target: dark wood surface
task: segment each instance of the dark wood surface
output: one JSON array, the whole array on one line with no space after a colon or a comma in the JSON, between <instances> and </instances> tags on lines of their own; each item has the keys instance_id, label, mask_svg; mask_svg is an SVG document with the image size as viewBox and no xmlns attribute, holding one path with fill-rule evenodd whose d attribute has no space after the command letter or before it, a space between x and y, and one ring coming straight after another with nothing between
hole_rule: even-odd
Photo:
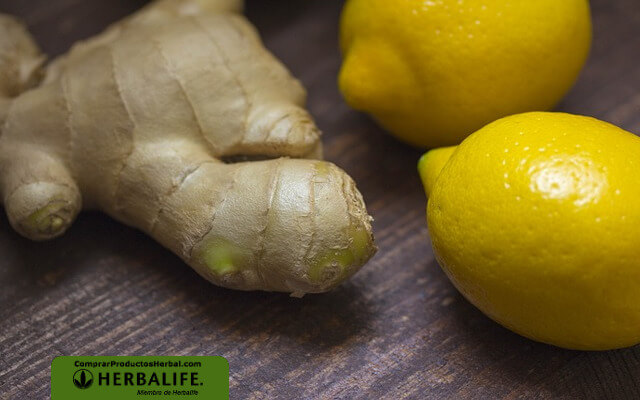
<instances>
[{"instance_id":1,"label":"dark wood surface","mask_svg":"<svg viewBox=\"0 0 640 400\"><path fill-rule=\"evenodd\" d=\"M13 233L5 217L0 217L0 399L43 399L49 396L50 362L57 355L224 355L231 365L231 395L233 399L370 398L519 398L640 399L640 347L600 353L567 351L533 342L516 335L487 319L457 293L433 259L424 217L425 200L415 167L420 152L391 139L366 117L349 109L342 101L335 84L340 59L337 47L337 24L341 2L325 0L306 1L256 0L248 2L247 13L263 34L266 43L308 87L310 110L325 133L326 156L353 175L375 219L374 228L380 251L372 261L350 281L331 293L295 299L281 294L233 292L210 285L169 252L139 232L123 226L100 214L83 214L64 237L48 243L32 243ZM561 110L595 116L640 133L640 2L636 0L592 0L596 36L591 58L576 87L560 106ZM141 0L0 0L0 11L19 15L25 19L46 52L53 55L64 52L73 41L101 31L106 25L145 3Z\"/></svg>"}]
</instances>

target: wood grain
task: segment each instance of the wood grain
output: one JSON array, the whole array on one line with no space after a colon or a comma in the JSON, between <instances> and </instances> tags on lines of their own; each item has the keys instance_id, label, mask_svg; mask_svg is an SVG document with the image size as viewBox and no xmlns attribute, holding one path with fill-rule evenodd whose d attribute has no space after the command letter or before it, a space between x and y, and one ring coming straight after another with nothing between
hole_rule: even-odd
<instances>
[{"instance_id":1,"label":"wood grain","mask_svg":"<svg viewBox=\"0 0 640 400\"><path fill-rule=\"evenodd\" d=\"M354 176L374 217L379 253L357 276L331 293L296 299L279 294L234 292L209 285L176 257L139 232L126 228L100 214L83 214L65 237L46 243L31 243L14 234L5 218L0 216L0 399L43 399L49 396L50 362L57 355L224 355L231 363L231 397L265 399L475 398L540 399L640 399L640 348L594 353L567 351L529 341L494 324L458 295L434 261L424 220L425 199L414 167L420 152L391 139L366 117L349 109L342 101L335 84L340 59L337 47L337 24L341 2L325 0L301 1L248 1L248 17L258 26L267 44L308 87L310 110L325 133L326 156ZM595 116L640 133L640 3L636 0L592 0L596 36L592 56L576 87L560 106L561 110ZM143 5L143 0L0 0L0 11L23 16L47 53L54 55L65 51L73 41L101 31L107 24Z\"/></svg>"}]
</instances>

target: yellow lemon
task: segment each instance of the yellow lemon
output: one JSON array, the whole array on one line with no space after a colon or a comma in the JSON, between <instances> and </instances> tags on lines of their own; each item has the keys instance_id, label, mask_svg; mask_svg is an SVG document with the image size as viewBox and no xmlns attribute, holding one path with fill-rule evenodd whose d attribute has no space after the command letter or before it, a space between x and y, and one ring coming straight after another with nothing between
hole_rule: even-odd
<instances>
[{"instance_id":1,"label":"yellow lemon","mask_svg":"<svg viewBox=\"0 0 640 400\"><path fill-rule=\"evenodd\" d=\"M535 340L571 349L598 350L625 347L640 343L640 138L615 126L592 118L559 113L536 112L507 117L490 124L471 135L456 148L438 149L426 154L419 163L419 169L428 193L427 220L436 258L453 283L465 297L491 318L513 331Z\"/></svg>"},{"instance_id":2,"label":"yellow lemon","mask_svg":"<svg viewBox=\"0 0 640 400\"><path fill-rule=\"evenodd\" d=\"M347 102L354 108L370 113L384 127L406 142L423 147L431 147L457 144L468 135L488 123L504 116L529 111L543 111L552 108L572 86L587 57L591 41L591 24L588 0L537 0L533 1L477 0L348 0L342 13L340 41L344 59L339 78L339 86Z\"/></svg>"}]
</instances>

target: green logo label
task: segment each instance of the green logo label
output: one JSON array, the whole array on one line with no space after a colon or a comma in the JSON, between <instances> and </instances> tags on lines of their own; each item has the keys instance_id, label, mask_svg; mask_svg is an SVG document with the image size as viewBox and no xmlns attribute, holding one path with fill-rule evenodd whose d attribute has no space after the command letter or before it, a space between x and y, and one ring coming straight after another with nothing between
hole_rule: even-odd
<instances>
[{"instance_id":1,"label":"green logo label","mask_svg":"<svg viewBox=\"0 0 640 400\"><path fill-rule=\"evenodd\" d=\"M144 357L140 356L124 357L84 357L62 356L53 359L51 373L51 400L58 400L112 400L145 399L149 398L166 399L229 399L229 366L227 360L221 357L199 357L195 356L175 357Z\"/></svg>"}]
</instances>

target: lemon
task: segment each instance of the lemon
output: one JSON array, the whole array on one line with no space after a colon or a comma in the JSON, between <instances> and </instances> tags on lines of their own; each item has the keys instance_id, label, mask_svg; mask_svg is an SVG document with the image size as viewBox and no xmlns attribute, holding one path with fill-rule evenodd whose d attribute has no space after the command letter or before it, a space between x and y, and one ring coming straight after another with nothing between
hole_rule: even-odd
<instances>
[{"instance_id":1,"label":"lemon","mask_svg":"<svg viewBox=\"0 0 640 400\"><path fill-rule=\"evenodd\" d=\"M640 138L615 126L592 118L559 113L536 112L507 117L490 124L470 136L454 149L440 149L427 153L418 164L428 193L427 220L436 258L453 283L464 296L488 316L511 330L535 340L571 349L600 350L625 347L640 343Z\"/></svg>"},{"instance_id":2,"label":"lemon","mask_svg":"<svg viewBox=\"0 0 640 400\"><path fill-rule=\"evenodd\" d=\"M428 148L458 144L466 136L490 122L508 115L529 111L543 111L552 108L572 86L587 57L591 41L591 24L588 0L538 0L532 1L476 0L348 0L341 15L340 42L344 58L339 77L339 86L346 100L353 108L370 113L383 127L410 144Z\"/></svg>"}]
</instances>

